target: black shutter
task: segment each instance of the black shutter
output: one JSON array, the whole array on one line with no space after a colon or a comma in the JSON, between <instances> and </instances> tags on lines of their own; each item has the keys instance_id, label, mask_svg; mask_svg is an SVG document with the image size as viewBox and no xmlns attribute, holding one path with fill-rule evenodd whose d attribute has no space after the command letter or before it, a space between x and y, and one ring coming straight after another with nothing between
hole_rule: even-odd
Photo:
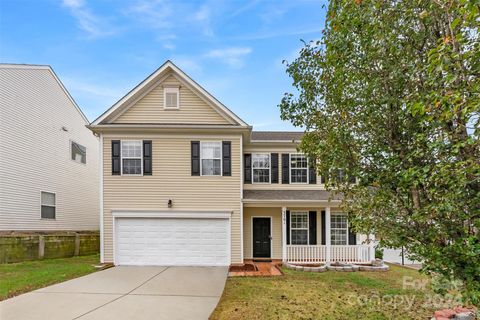
<instances>
[{"instance_id":1,"label":"black shutter","mask_svg":"<svg viewBox=\"0 0 480 320\"><path fill-rule=\"evenodd\" d=\"M223 160L222 167L222 175L225 176L231 176L231 142L229 141L223 141L222 144L222 162Z\"/></svg>"},{"instance_id":2,"label":"black shutter","mask_svg":"<svg viewBox=\"0 0 480 320\"><path fill-rule=\"evenodd\" d=\"M288 210L286 210L286 242L288 246L290 243L290 211Z\"/></svg>"},{"instance_id":3,"label":"black shutter","mask_svg":"<svg viewBox=\"0 0 480 320\"><path fill-rule=\"evenodd\" d=\"M112 146L112 156L111 154L112 162L112 175L120 175L121 173L121 166L120 161L121 161L120 157L121 149L120 140L112 140L111 144Z\"/></svg>"},{"instance_id":4,"label":"black shutter","mask_svg":"<svg viewBox=\"0 0 480 320\"><path fill-rule=\"evenodd\" d=\"M146 175L152 175L152 141L150 140L143 140L143 174Z\"/></svg>"},{"instance_id":5,"label":"black shutter","mask_svg":"<svg viewBox=\"0 0 480 320\"><path fill-rule=\"evenodd\" d=\"M253 183L252 182L252 173L251 168L252 164L251 161L251 154L244 154L244 183L247 184Z\"/></svg>"},{"instance_id":6,"label":"black shutter","mask_svg":"<svg viewBox=\"0 0 480 320\"><path fill-rule=\"evenodd\" d=\"M278 183L278 153L271 153L271 183Z\"/></svg>"},{"instance_id":7,"label":"black shutter","mask_svg":"<svg viewBox=\"0 0 480 320\"><path fill-rule=\"evenodd\" d=\"M326 245L326 212L322 210L321 213L321 243L322 245Z\"/></svg>"},{"instance_id":8,"label":"black shutter","mask_svg":"<svg viewBox=\"0 0 480 320\"><path fill-rule=\"evenodd\" d=\"M311 160L311 162L313 162L309 168L309 184L315 184L317 183L316 168L316 162L315 160Z\"/></svg>"},{"instance_id":9,"label":"black shutter","mask_svg":"<svg viewBox=\"0 0 480 320\"><path fill-rule=\"evenodd\" d=\"M317 213L316 211L309 211L309 245L316 245L317 243L317 221L316 217Z\"/></svg>"},{"instance_id":10,"label":"black shutter","mask_svg":"<svg viewBox=\"0 0 480 320\"><path fill-rule=\"evenodd\" d=\"M326 179L324 175L322 175L321 178L321 184L325 184L326 183Z\"/></svg>"},{"instance_id":11,"label":"black shutter","mask_svg":"<svg viewBox=\"0 0 480 320\"><path fill-rule=\"evenodd\" d=\"M200 176L200 142L198 141L191 141L191 175L194 176Z\"/></svg>"},{"instance_id":12,"label":"black shutter","mask_svg":"<svg viewBox=\"0 0 480 320\"><path fill-rule=\"evenodd\" d=\"M289 184L289 168L290 170L289 161L289 154L282 154L282 184Z\"/></svg>"},{"instance_id":13,"label":"black shutter","mask_svg":"<svg viewBox=\"0 0 480 320\"><path fill-rule=\"evenodd\" d=\"M354 232L353 231L351 227L349 227L348 234L348 245L356 245L356 233Z\"/></svg>"}]
</instances>

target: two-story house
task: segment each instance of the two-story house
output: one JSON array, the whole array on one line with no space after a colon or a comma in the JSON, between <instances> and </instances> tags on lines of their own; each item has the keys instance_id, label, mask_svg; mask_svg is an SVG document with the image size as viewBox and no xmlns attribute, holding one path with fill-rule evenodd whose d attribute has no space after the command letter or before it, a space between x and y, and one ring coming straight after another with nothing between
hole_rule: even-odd
<instances>
[{"instance_id":1,"label":"two-story house","mask_svg":"<svg viewBox=\"0 0 480 320\"><path fill-rule=\"evenodd\" d=\"M168 61L90 124L90 129L99 134L102 146L101 163L101 260L119 265L198 265L219 266L243 263L245 259L280 259L297 263L338 261L367 262L373 258L373 246L362 244L366 237L349 232L348 217L339 210L340 197L325 190L321 177L317 176L313 165L297 148L302 132L257 132L172 63Z\"/></svg>"},{"instance_id":2,"label":"two-story house","mask_svg":"<svg viewBox=\"0 0 480 320\"><path fill-rule=\"evenodd\" d=\"M99 149L99 140L85 127L89 122L49 65L0 64L0 233L23 232L32 232L53 233L61 231L99 231L99 165L98 161Z\"/></svg>"}]
</instances>

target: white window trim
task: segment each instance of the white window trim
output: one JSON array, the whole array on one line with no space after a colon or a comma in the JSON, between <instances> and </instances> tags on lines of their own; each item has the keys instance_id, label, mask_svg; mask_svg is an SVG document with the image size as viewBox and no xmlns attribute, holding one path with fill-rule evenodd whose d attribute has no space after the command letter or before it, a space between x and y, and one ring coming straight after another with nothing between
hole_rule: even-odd
<instances>
[{"instance_id":1,"label":"white window trim","mask_svg":"<svg viewBox=\"0 0 480 320\"><path fill-rule=\"evenodd\" d=\"M141 140L121 140L120 143L121 148L120 149L120 154L121 176L143 176L143 141ZM141 167L141 173L139 174L124 174L123 171L123 160L124 158L127 159L140 159ZM124 157L123 155L123 142L140 142L141 148L140 147L141 152L140 157Z\"/></svg>"},{"instance_id":2,"label":"white window trim","mask_svg":"<svg viewBox=\"0 0 480 320\"><path fill-rule=\"evenodd\" d=\"M308 159L305 154L301 153L289 153L289 183L292 184L309 184L309 163ZM307 176L306 182L292 182L292 169L302 169L300 168L292 168L291 163L292 159L292 155L302 155L306 158L307 162L306 173L306 178Z\"/></svg>"},{"instance_id":3,"label":"white window trim","mask_svg":"<svg viewBox=\"0 0 480 320\"><path fill-rule=\"evenodd\" d=\"M164 101L164 109L167 110L176 110L180 109L180 92L179 87L164 87L164 95L163 93ZM176 107L167 107L167 101L166 97L167 93L176 93L177 97L177 100Z\"/></svg>"},{"instance_id":4,"label":"white window trim","mask_svg":"<svg viewBox=\"0 0 480 320\"><path fill-rule=\"evenodd\" d=\"M57 215L56 204L56 193L54 192L44 190L40 190L40 219L43 220L56 220ZM52 207L51 205L44 205L42 202L42 193L47 193L54 194L55 197L54 198L55 202L53 208L54 206L55 210L55 218L43 218L42 215L42 210L41 212L42 206L45 206Z\"/></svg>"},{"instance_id":5,"label":"white window trim","mask_svg":"<svg viewBox=\"0 0 480 320\"><path fill-rule=\"evenodd\" d=\"M333 235L332 231L335 230L344 230L346 229L346 244L341 244L344 245L349 245L349 228L348 215L344 213L337 212L333 212L330 216L330 238L331 236L330 242L332 242L332 235ZM345 216L347 220L346 221L346 228L338 228L334 228L332 222L332 217L335 216L339 216L337 215L344 216Z\"/></svg>"},{"instance_id":6,"label":"white window trim","mask_svg":"<svg viewBox=\"0 0 480 320\"><path fill-rule=\"evenodd\" d=\"M200 141L200 176L215 177L221 177L223 173L223 152L222 141ZM220 161L220 173L219 175L211 174L213 175L203 174L203 164L202 149L202 145L205 143L215 143L220 145L220 158L208 158L205 160L215 160L219 159Z\"/></svg>"},{"instance_id":7,"label":"white window trim","mask_svg":"<svg viewBox=\"0 0 480 320\"><path fill-rule=\"evenodd\" d=\"M70 160L74 162L79 164L87 166L86 165L86 160L85 163L82 162L78 162L73 159L72 158L72 143L75 143L85 148L85 158L87 154L87 147L79 143L74 140L70 139L69 142L69 156Z\"/></svg>"},{"instance_id":8,"label":"white window trim","mask_svg":"<svg viewBox=\"0 0 480 320\"><path fill-rule=\"evenodd\" d=\"M252 153L252 158L251 162L252 166L252 170L251 174L252 176L251 178L252 184L271 184L271 154L269 153ZM254 155L268 155L269 163L268 172L269 170L268 178L269 176L269 181L267 182L255 182L254 179L254 171L255 169L259 169L264 170L268 168L254 168L253 163L254 163L253 159Z\"/></svg>"},{"instance_id":9,"label":"white window trim","mask_svg":"<svg viewBox=\"0 0 480 320\"><path fill-rule=\"evenodd\" d=\"M291 211L290 214L290 220L289 224L290 230L290 240L289 238L290 245L299 245L297 244L293 244L292 239L292 230L307 230L307 244L304 245L309 245L309 240L310 242L309 235L309 212L307 211ZM292 225L292 217L295 213L296 215L301 214L305 214L307 217L307 227L305 228L293 228Z\"/></svg>"}]
</instances>

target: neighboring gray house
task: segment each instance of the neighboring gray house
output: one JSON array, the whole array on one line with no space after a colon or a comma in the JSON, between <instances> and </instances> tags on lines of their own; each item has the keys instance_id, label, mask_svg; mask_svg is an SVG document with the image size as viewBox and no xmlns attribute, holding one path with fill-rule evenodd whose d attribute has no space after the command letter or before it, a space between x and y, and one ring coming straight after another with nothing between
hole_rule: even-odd
<instances>
[{"instance_id":1,"label":"neighboring gray house","mask_svg":"<svg viewBox=\"0 0 480 320\"><path fill-rule=\"evenodd\" d=\"M9 231L58 231L63 230L76 231L99 230L99 169L98 162L99 140L85 127L89 122L58 78L49 66L0 64L0 232Z\"/></svg>"}]
</instances>

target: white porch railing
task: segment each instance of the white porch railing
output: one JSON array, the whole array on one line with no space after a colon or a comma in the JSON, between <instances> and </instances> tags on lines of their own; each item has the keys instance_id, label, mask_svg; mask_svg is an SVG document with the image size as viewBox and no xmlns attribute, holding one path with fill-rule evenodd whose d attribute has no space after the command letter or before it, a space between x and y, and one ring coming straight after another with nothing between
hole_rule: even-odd
<instances>
[{"instance_id":1,"label":"white porch railing","mask_svg":"<svg viewBox=\"0 0 480 320\"><path fill-rule=\"evenodd\" d=\"M294 263L323 263L329 261L333 262L356 263L369 263L374 258L369 256L371 251L368 245L334 245L330 246L330 259L328 259L328 251L326 245L286 245L286 261Z\"/></svg>"}]
</instances>

